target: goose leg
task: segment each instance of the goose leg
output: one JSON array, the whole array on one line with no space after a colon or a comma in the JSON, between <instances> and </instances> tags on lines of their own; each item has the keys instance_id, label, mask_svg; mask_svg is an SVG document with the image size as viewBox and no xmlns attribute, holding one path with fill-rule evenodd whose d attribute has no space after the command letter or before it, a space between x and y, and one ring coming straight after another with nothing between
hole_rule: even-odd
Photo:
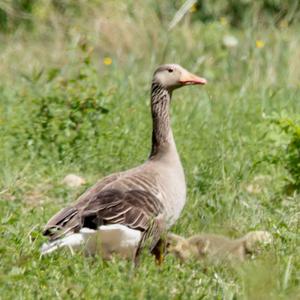
<instances>
[{"instance_id":1,"label":"goose leg","mask_svg":"<svg viewBox=\"0 0 300 300\"><path fill-rule=\"evenodd\" d=\"M160 266L163 263L166 250L166 240L161 238L151 252L155 257L155 260L156 264Z\"/></svg>"}]
</instances>

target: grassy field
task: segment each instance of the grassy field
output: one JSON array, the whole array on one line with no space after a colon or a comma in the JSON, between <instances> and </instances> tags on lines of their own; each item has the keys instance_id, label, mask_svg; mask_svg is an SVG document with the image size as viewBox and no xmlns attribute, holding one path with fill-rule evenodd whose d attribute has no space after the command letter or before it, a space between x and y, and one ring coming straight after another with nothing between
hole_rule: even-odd
<instances>
[{"instance_id":1,"label":"grassy field","mask_svg":"<svg viewBox=\"0 0 300 300\"><path fill-rule=\"evenodd\" d=\"M162 19L153 5L156 1L127 5L109 1L99 7L85 5L81 16L59 17L45 6L37 15L44 20L33 32L20 28L13 34L0 36L0 203L1 215L0 238L0 299L248 299L299 299L300 292L299 207L299 194L295 191L287 193L285 186L289 175L283 163L269 162L268 156L282 146L280 136L270 121L271 116L300 116L300 33L299 22L290 27L285 22L278 26L254 24L239 29L230 27L225 17L208 23L192 22L191 11L172 31L168 31L168 24L176 10L170 10ZM186 236L202 231L225 234L232 237L238 237L251 230L269 230L274 237L274 244L253 260L237 265L207 265L194 261L181 266L173 257L167 257L163 266L158 268L145 252L139 269L134 270L131 263L116 259L111 262L104 262L99 258L89 258L64 252L41 258L38 250L44 241L41 231L44 225L54 213L72 201L99 178L114 171L121 170L137 165L146 159L150 150L151 124L149 108L149 92L152 73L156 66L166 62L176 62L193 72L207 78L210 83L204 87L190 87L174 92L171 111L173 130L186 175L188 187L188 202L173 231ZM60 183L67 173L76 173L86 178L86 186L73 190ZM229 46L227 36L236 37L237 45Z\"/></svg>"}]
</instances>

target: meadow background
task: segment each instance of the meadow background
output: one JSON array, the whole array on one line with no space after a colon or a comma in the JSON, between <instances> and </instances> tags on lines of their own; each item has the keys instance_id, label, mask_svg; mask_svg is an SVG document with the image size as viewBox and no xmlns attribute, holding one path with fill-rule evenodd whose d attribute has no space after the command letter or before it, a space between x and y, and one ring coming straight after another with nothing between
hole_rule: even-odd
<instances>
[{"instance_id":1,"label":"meadow background","mask_svg":"<svg viewBox=\"0 0 300 300\"><path fill-rule=\"evenodd\" d=\"M184 2L180 0L161 1L33 0L1 0L0 5L0 144L0 299L230 299L299 299L300 263L299 235L300 139L300 5L298 0L228 1L198 0L170 31L170 23ZM41 232L44 225L55 212L72 201L99 178L114 171L123 170L141 163L147 158L150 149L151 125L149 101L150 80L156 65L173 61L208 79L208 86L186 88L175 92L171 110L174 133L186 174L188 187L188 202L173 231L186 236L203 231L238 237L252 230L269 230L274 237L274 244L255 259L238 265L205 265L199 261L181 265L171 257L167 257L164 265L158 269L151 257L144 255L140 268L133 270L131 263L119 260L107 263L98 258L89 258L64 252L41 258L38 250L44 240ZM84 177L88 183L78 189L70 189L61 182L67 173L75 173Z\"/></svg>"}]
</instances>

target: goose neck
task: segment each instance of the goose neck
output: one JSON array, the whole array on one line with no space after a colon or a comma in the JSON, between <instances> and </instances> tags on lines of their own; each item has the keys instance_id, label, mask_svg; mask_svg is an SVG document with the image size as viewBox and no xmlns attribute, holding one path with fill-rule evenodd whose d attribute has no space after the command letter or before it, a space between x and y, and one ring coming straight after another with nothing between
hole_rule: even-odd
<instances>
[{"instance_id":1,"label":"goose neck","mask_svg":"<svg viewBox=\"0 0 300 300\"><path fill-rule=\"evenodd\" d=\"M153 124L152 139L152 147L150 157L151 158L159 156L169 151L171 147L176 149L171 127L170 122L169 108L171 99L171 92L159 84L160 83L153 82L151 92L151 108Z\"/></svg>"}]
</instances>

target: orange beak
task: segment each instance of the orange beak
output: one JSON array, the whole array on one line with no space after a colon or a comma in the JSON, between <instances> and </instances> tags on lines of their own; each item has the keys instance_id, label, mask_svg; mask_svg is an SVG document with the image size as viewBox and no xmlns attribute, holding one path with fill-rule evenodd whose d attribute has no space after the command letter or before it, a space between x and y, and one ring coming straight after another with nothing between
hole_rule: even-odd
<instances>
[{"instance_id":1,"label":"orange beak","mask_svg":"<svg viewBox=\"0 0 300 300\"><path fill-rule=\"evenodd\" d=\"M179 82L184 85L194 85L198 84L203 85L207 83L207 80L204 78L199 77L187 71L183 73L182 72Z\"/></svg>"}]
</instances>

